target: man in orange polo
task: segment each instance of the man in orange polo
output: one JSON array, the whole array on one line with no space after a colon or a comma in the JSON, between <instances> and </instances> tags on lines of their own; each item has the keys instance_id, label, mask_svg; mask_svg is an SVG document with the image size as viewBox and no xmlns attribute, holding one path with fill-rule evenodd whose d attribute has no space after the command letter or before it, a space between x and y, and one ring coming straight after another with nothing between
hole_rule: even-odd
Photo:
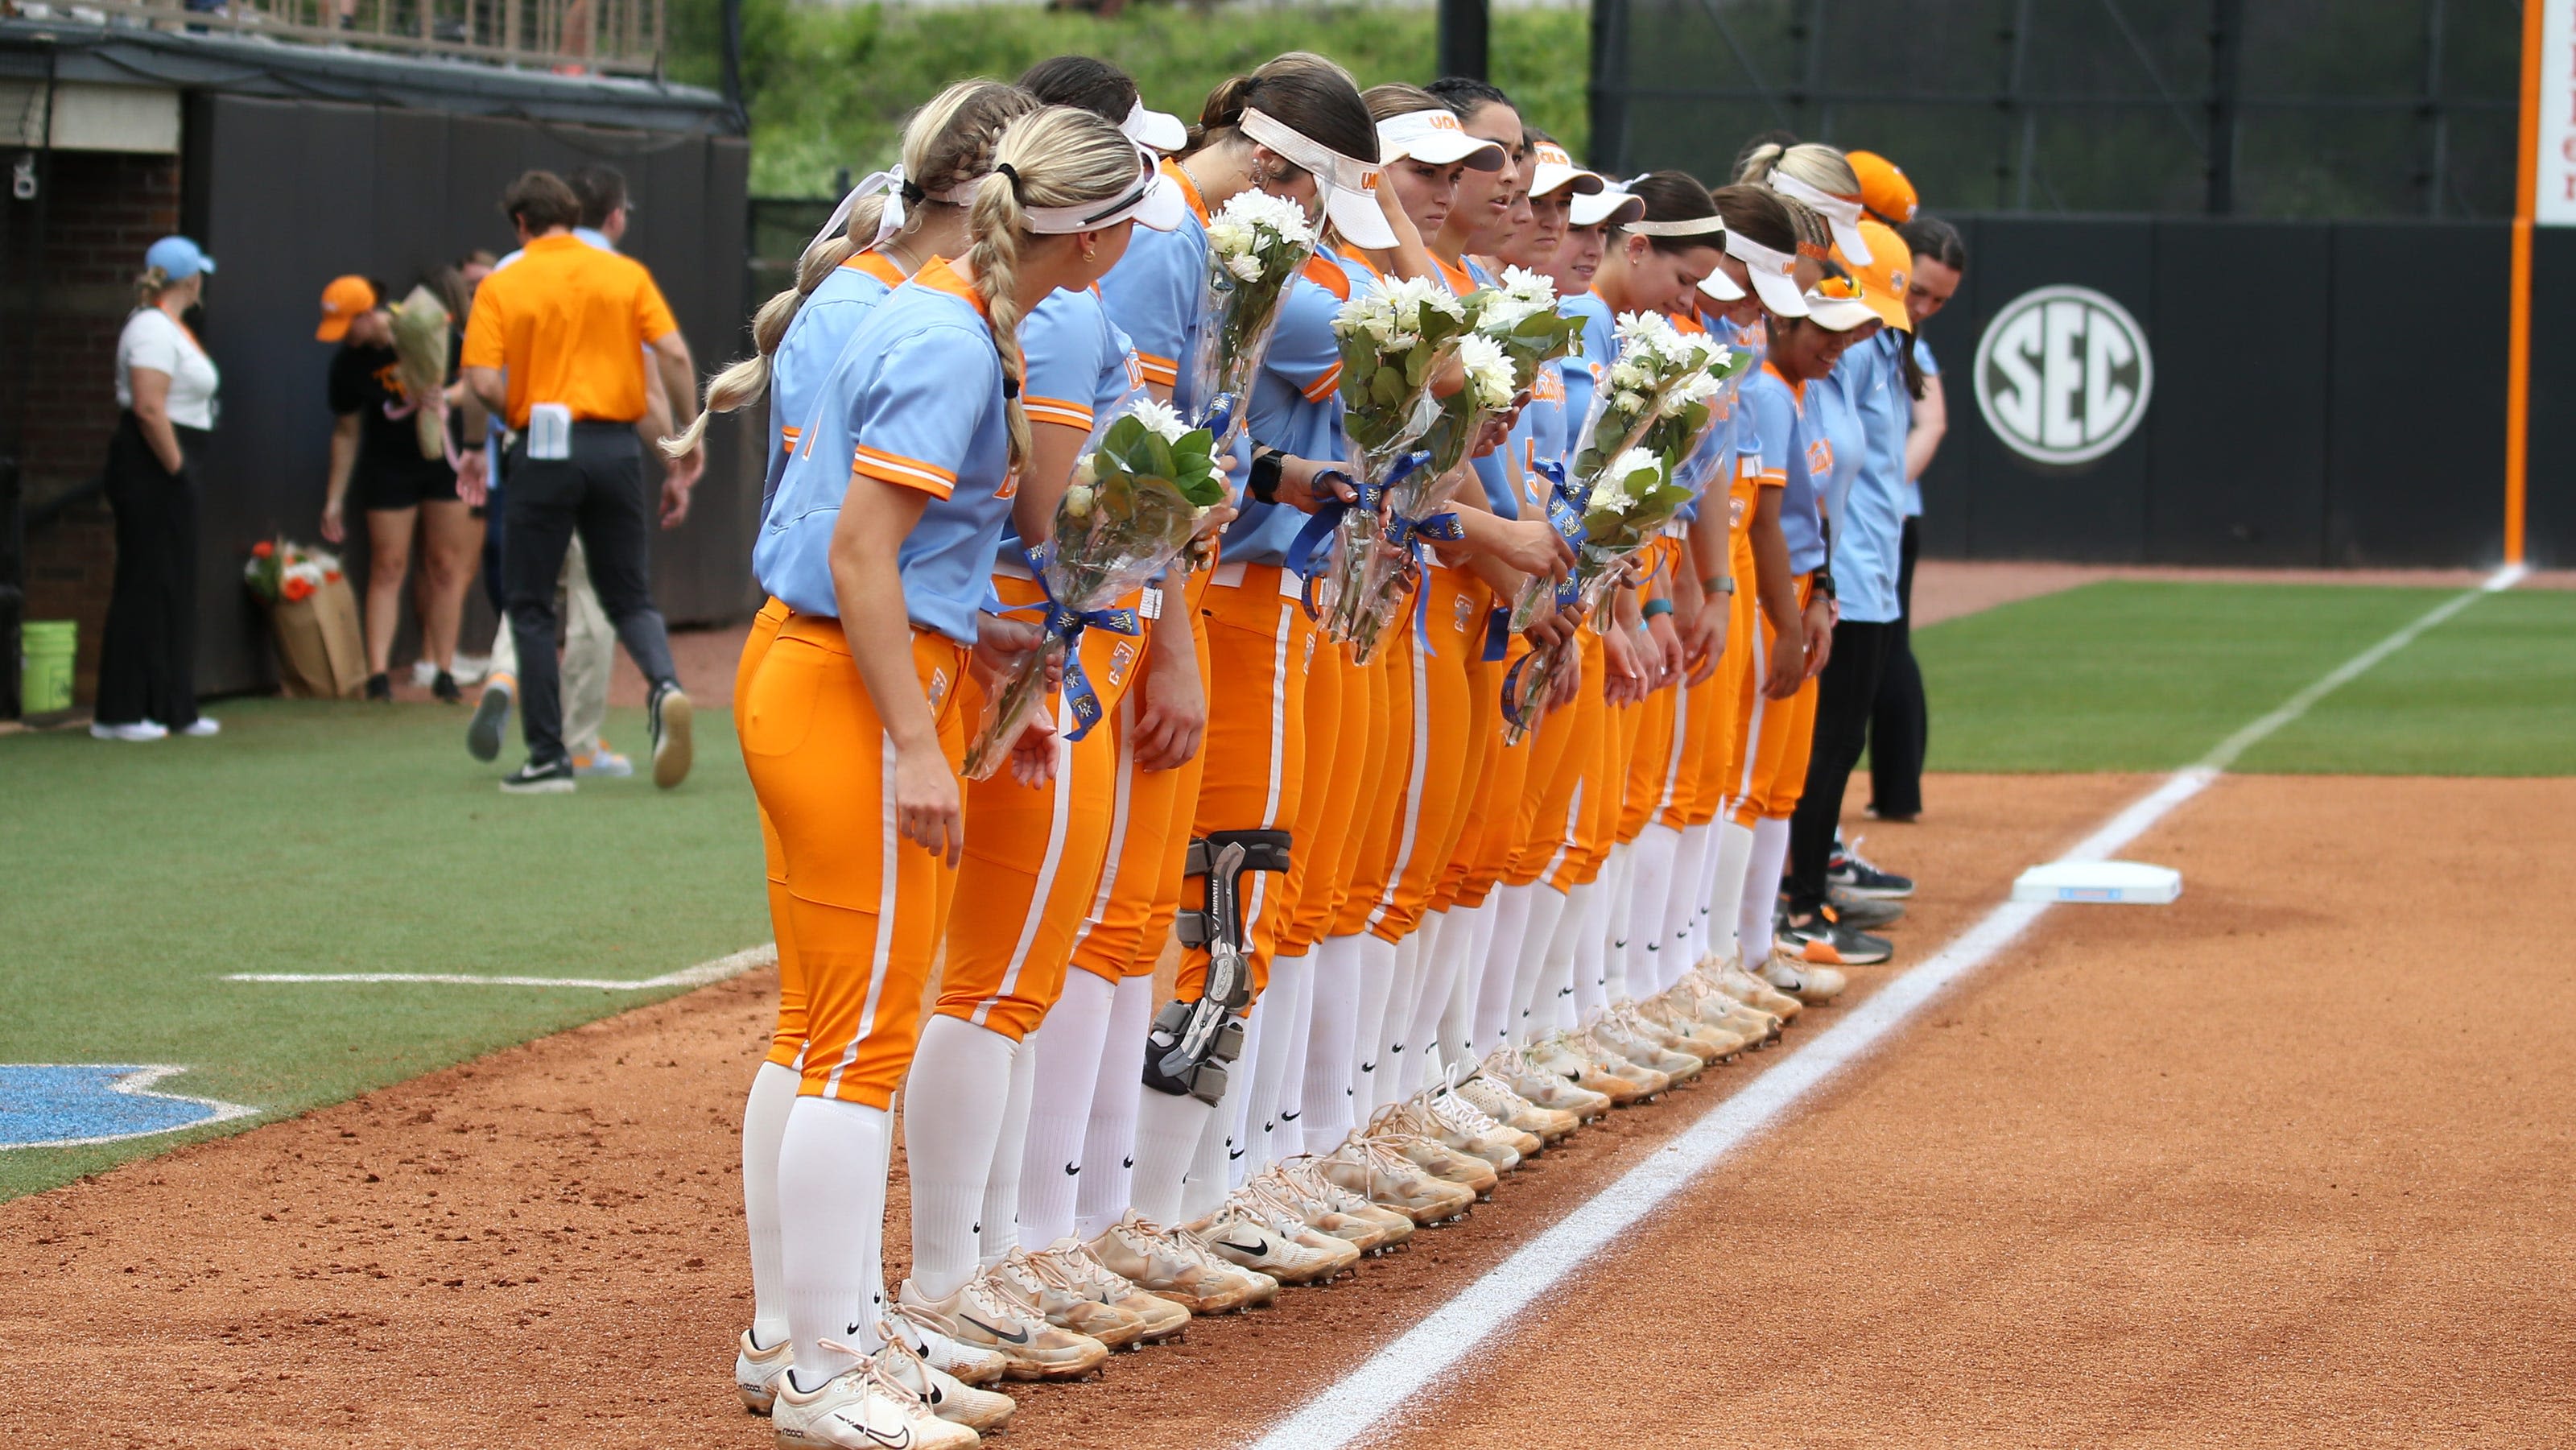
<instances>
[{"instance_id":1,"label":"man in orange polo","mask_svg":"<svg viewBox=\"0 0 2576 1450\"><path fill-rule=\"evenodd\" d=\"M524 247L518 262L486 278L470 316L460 362L471 388L511 427L505 500L504 595L519 661L527 763L501 783L505 793L560 793L575 789L574 767L562 741L554 593L569 542L578 533L603 607L649 686L655 784L668 788L686 777L691 759L691 705L676 680L663 620L651 601L642 444L634 424L647 413L647 352L676 411L694 406L694 366L669 308L644 266L573 236L581 207L569 187L551 173L527 172L502 198ZM663 486L662 516L671 521L684 514L704 456L696 450L668 465Z\"/></svg>"}]
</instances>

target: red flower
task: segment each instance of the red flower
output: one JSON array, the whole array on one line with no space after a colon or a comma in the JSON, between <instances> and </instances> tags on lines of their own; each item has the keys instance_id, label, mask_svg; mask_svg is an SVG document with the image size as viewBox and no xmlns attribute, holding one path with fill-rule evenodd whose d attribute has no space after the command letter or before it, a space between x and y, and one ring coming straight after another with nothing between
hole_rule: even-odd
<instances>
[{"instance_id":1,"label":"red flower","mask_svg":"<svg viewBox=\"0 0 2576 1450\"><path fill-rule=\"evenodd\" d=\"M255 557L264 558L271 557L275 550L272 541L263 540L253 545L251 551Z\"/></svg>"},{"instance_id":2,"label":"red flower","mask_svg":"<svg viewBox=\"0 0 2576 1450\"><path fill-rule=\"evenodd\" d=\"M300 601L314 594L314 586L307 580L300 576L291 576L283 580L281 587L281 595L290 602Z\"/></svg>"},{"instance_id":3,"label":"red flower","mask_svg":"<svg viewBox=\"0 0 2576 1450\"><path fill-rule=\"evenodd\" d=\"M324 578L327 583L339 583L342 577L341 573L338 569L325 570Z\"/></svg>"}]
</instances>

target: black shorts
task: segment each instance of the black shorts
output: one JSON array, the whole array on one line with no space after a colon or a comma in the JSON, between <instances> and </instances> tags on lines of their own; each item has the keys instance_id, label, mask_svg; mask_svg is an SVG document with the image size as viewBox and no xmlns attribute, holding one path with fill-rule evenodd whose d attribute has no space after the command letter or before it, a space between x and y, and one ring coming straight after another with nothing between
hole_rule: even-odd
<instances>
[{"instance_id":1,"label":"black shorts","mask_svg":"<svg viewBox=\"0 0 2576 1450\"><path fill-rule=\"evenodd\" d=\"M358 508L368 511L406 510L427 502L459 500L456 475L442 464L406 469L371 468L361 461L352 479L350 493Z\"/></svg>"}]
</instances>

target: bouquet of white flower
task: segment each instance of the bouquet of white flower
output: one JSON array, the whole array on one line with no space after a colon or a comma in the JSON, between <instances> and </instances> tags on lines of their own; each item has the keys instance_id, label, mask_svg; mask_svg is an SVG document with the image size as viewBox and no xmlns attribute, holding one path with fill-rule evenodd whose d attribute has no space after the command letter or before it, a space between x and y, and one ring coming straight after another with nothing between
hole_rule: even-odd
<instances>
[{"instance_id":1,"label":"bouquet of white flower","mask_svg":"<svg viewBox=\"0 0 2576 1450\"><path fill-rule=\"evenodd\" d=\"M1416 538L1453 536L1455 520L1437 510L1449 487L1440 455L1453 465L1473 433L1455 428L1455 414L1429 392L1432 378L1453 355L1464 361L1474 319L1463 302L1434 280L1400 279L1347 300L1332 325L1341 345L1345 433L1354 446L1360 503L1343 516L1319 599L1320 619L1329 637L1348 642L1361 664L1373 658L1411 572ZM1498 384L1508 405L1508 378L1497 351L1480 355L1463 395L1492 396Z\"/></svg>"},{"instance_id":2,"label":"bouquet of white flower","mask_svg":"<svg viewBox=\"0 0 2576 1450\"><path fill-rule=\"evenodd\" d=\"M1292 282L1313 254L1318 230L1298 203L1252 188L1231 197L1207 225L1208 263L1198 315L1207 319L1190 362L1191 397L1197 400L1199 425L1211 430L1219 457L1230 450L1245 420L1252 387Z\"/></svg>"},{"instance_id":3,"label":"bouquet of white flower","mask_svg":"<svg viewBox=\"0 0 2576 1450\"><path fill-rule=\"evenodd\" d=\"M1570 510L1580 509L1579 528L1571 530L1577 561L1568 583L1554 586L1538 578L1526 585L1514 611L1515 628L1522 627L1547 603L1579 605L1587 615L1595 614L1623 579L1625 566L1693 496L1689 486L1676 482L1666 460L1647 448L1629 450L1596 473L1587 497L1577 500L1569 488L1558 490L1550 503L1550 518L1565 530ZM1571 640L1534 651L1504 682L1505 743L1517 744L1538 722L1555 678L1574 661L1574 646Z\"/></svg>"},{"instance_id":4,"label":"bouquet of white flower","mask_svg":"<svg viewBox=\"0 0 2576 1450\"><path fill-rule=\"evenodd\" d=\"M965 764L969 779L986 779L1001 767L1047 697L1049 674L1061 665L1063 687L1077 722L1069 738L1078 739L1101 717L1101 705L1079 662L1078 639L1091 626L1131 635L1141 628L1132 609L1113 607L1176 557L1230 492L1214 461L1215 439L1206 429L1191 429L1176 410L1138 393L1100 417L1056 513L1050 538L1029 551L1029 560L1047 595L1042 645L1014 661L993 683Z\"/></svg>"},{"instance_id":5,"label":"bouquet of white flower","mask_svg":"<svg viewBox=\"0 0 2576 1450\"><path fill-rule=\"evenodd\" d=\"M1513 370L1515 397L1531 390L1542 365L1581 350L1579 318L1562 313L1552 280L1515 266L1506 267L1500 285L1480 291L1476 317L1476 332L1497 344L1509 358Z\"/></svg>"}]
</instances>

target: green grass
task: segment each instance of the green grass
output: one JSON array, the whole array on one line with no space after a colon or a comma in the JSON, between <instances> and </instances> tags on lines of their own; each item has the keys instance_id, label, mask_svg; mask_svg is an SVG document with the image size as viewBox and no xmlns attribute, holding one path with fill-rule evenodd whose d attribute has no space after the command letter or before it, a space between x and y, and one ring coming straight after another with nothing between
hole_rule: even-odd
<instances>
[{"instance_id":1,"label":"green grass","mask_svg":"<svg viewBox=\"0 0 2576 1450\"><path fill-rule=\"evenodd\" d=\"M2441 603L2448 591L2362 587L2112 581L2009 605L1922 629L1915 640L1933 706L1930 769L1945 771L2162 771L2186 765L2305 686ZM2331 696L2237 762L2244 771L2525 776L2576 773L2576 593L2543 591L2484 598Z\"/></svg>"},{"instance_id":2,"label":"green grass","mask_svg":"<svg viewBox=\"0 0 2576 1450\"><path fill-rule=\"evenodd\" d=\"M1130 4L1118 17L1010 6L923 9L869 4L843 6L746 0L744 79L753 143L752 192L764 196L827 196L841 166L858 175L893 162L902 118L953 80L974 76L1013 79L1038 60L1069 52L1112 60L1135 76L1149 104L1195 121L1206 94L1225 79L1289 50L1319 51L1346 66L1363 88L1386 81L1426 82L1434 77L1436 11L1427 7ZM1528 119L1554 133L1580 158L1587 146L1588 15L1580 10L1496 10L1491 17L1491 78L1512 95ZM713 0L680 0L670 8L673 76L700 84L717 84L718 7Z\"/></svg>"},{"instance_id":3,"label":"green grass","mask_svg":"<svg viewBox=\"0 0 2576 1450\"><path fill-rule=\"evenodd\" d=\"M462 750L463 713L447 707L247 700L219 706L221 737L125 747L59 733L0 741L0 1062L167 1062L191 1067L160 1088L257 1105L262 1115L216 1128L88 1148L0 1151L0 1199L37 1190L199 1137L256 1125L653 1000L653 993L426 985L284 985L223 982L225 972L425 971L646 979L768 939L753 802L726 716L700 712L696 771L678 791L658 792L647 779L585 783L573 797L508 798L495 791L499 768L473 763ZM641 711L616 711L609 734L632 750L645 740Z\"/></svg>"}]
</instances>

